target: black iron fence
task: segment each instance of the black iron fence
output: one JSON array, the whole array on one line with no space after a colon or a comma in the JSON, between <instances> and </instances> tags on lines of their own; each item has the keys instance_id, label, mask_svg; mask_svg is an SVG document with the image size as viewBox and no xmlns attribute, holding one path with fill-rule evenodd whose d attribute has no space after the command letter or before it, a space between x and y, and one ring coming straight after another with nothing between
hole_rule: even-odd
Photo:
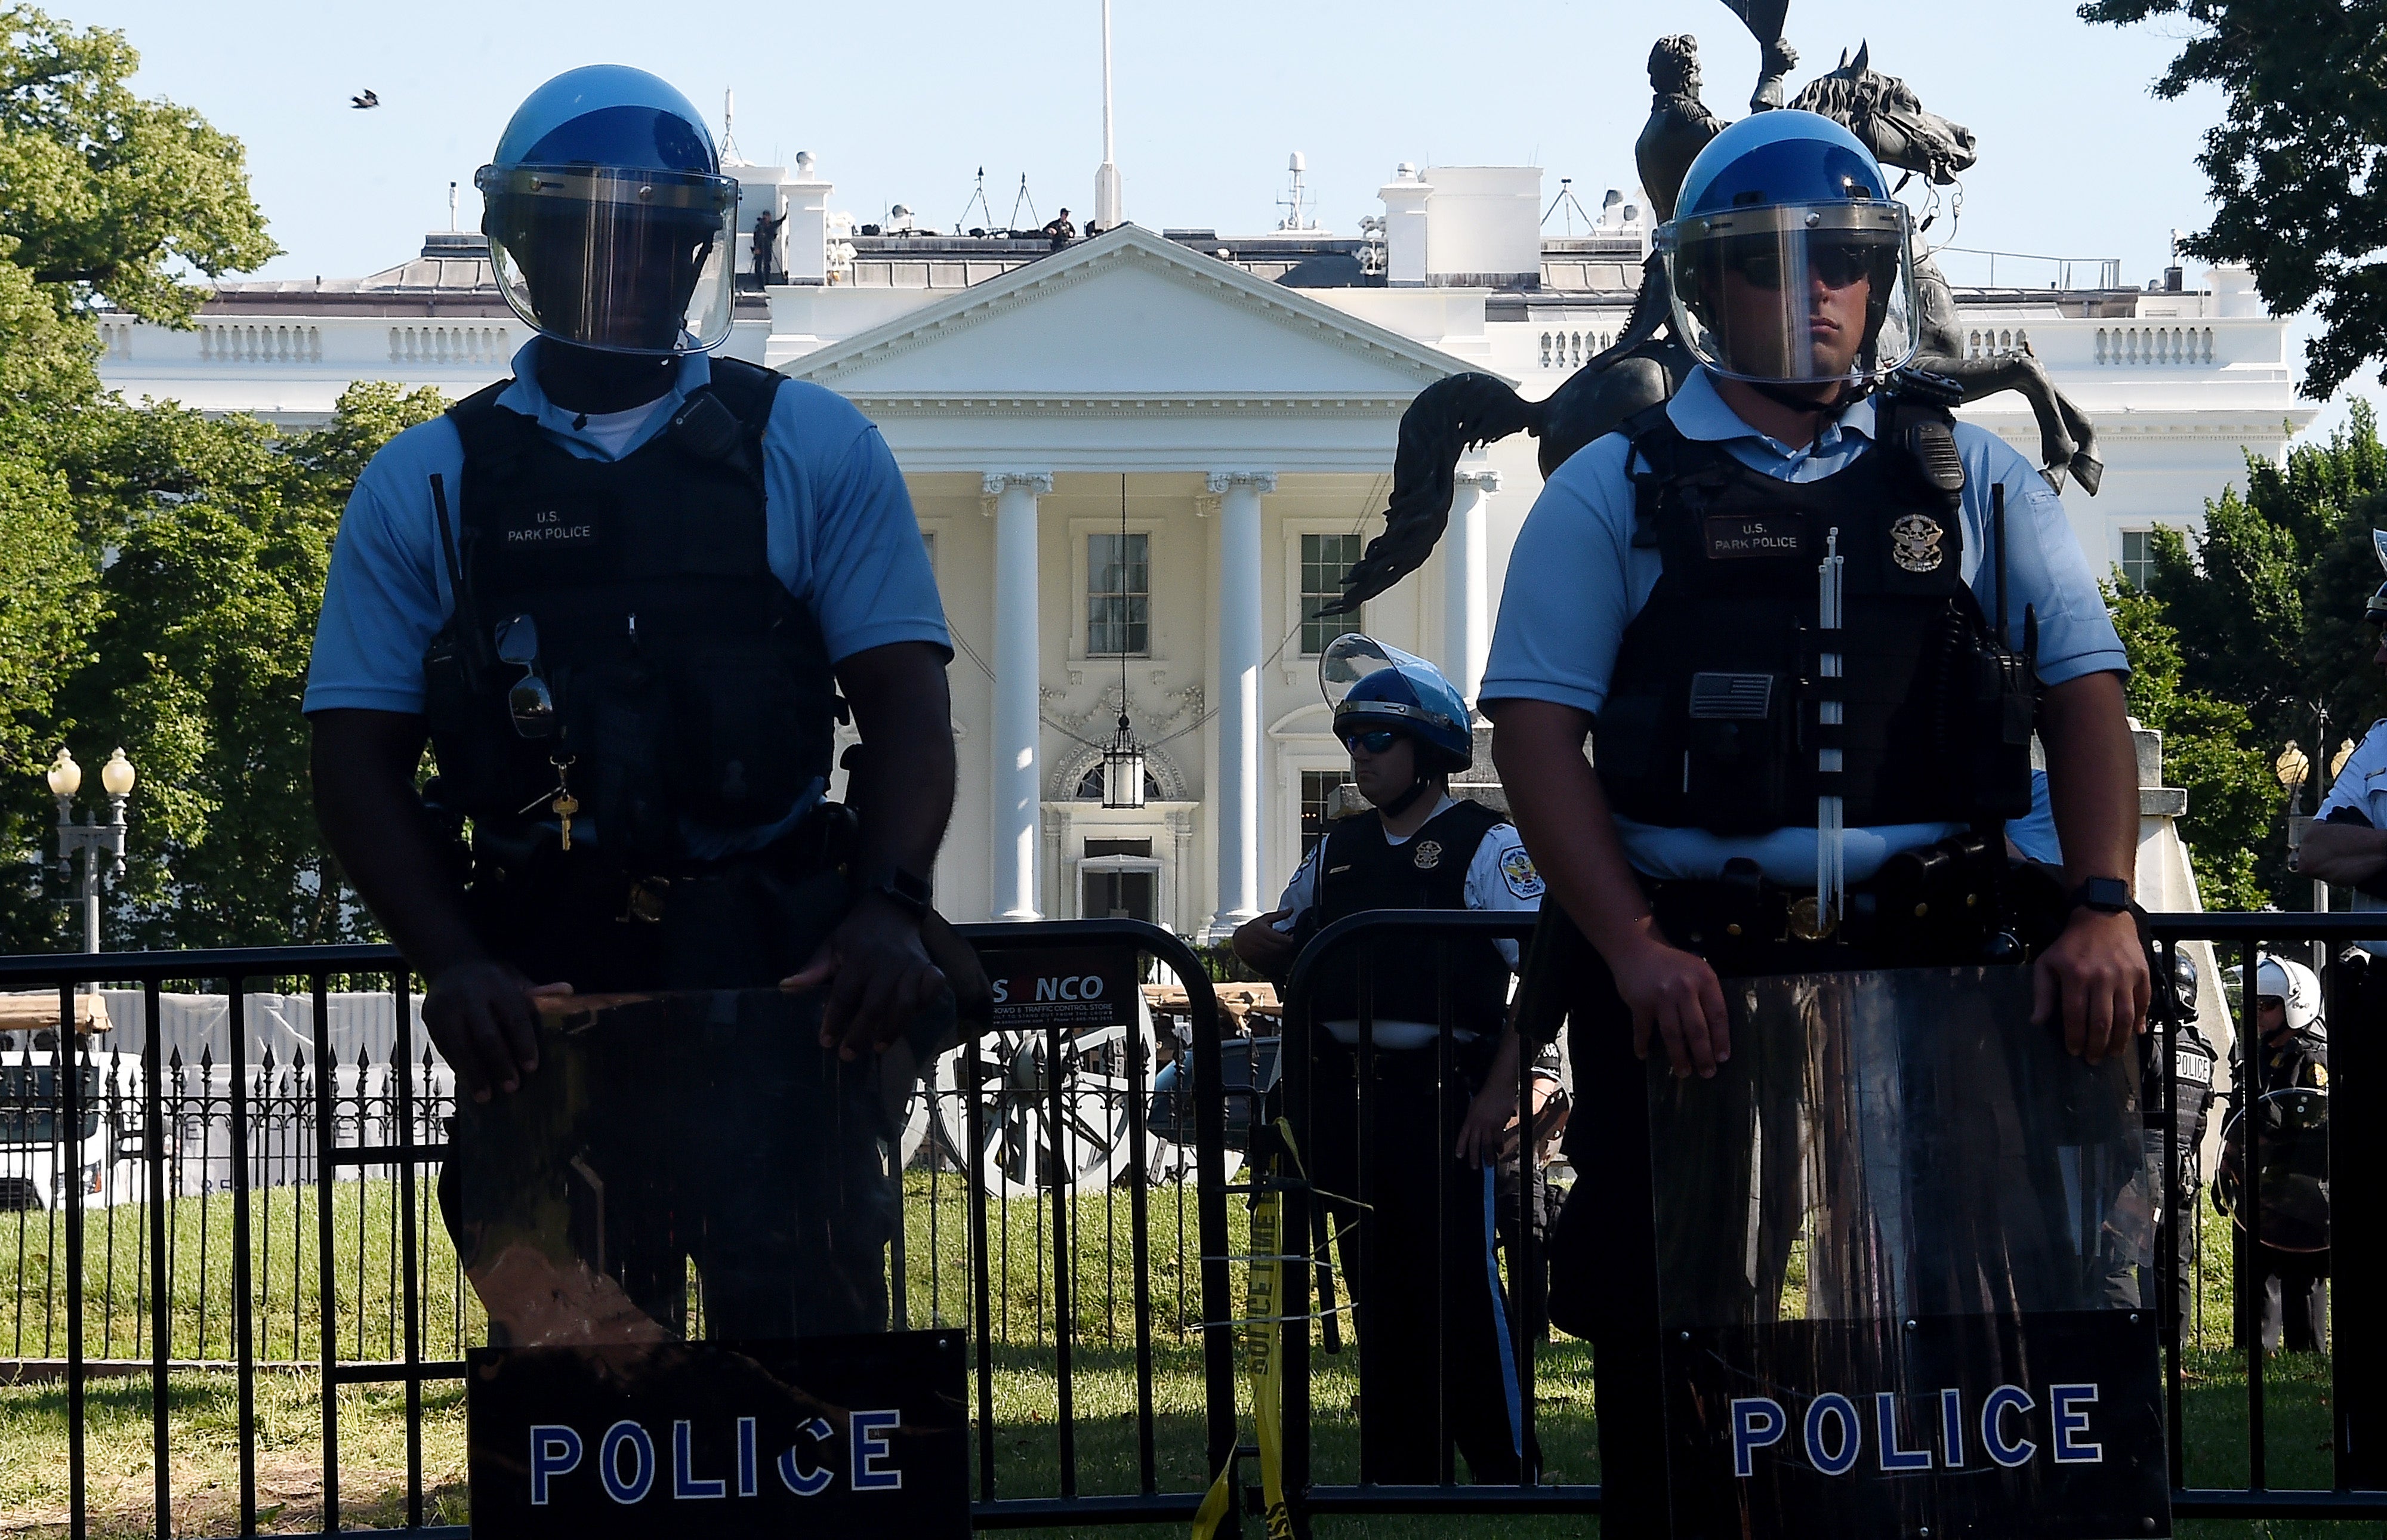
<instances>
[{"instance_id":1,"label":"black iron fence","mask_svg":"<svg viewBox=\"0 0 2387 1540\"><path fill-rule=\"evenodd\" d=\"M423 1186L436 1174L454 1082L422 1036L399 960L385 948L0 958L0 989L57 990L62 1023L81 985L129 982L141 992L103 1041L15 1025L0 1031L0 1304L1 1379L51 1377L64 1395L65 1527L80 1537L92 1525L90 1387L103 1375L147 1379L145 1520L128 1525L120 1491L105 1527L178 1531L176 1377L211 1374L232 1384L229 1530L292 1527L259 1493L260 1380L311 1385L320 1423L308 1450L324 1532L364 1524L429 1532L459 1518L452 1472L425 1456L425 1431L455 1420L454 1382L486 1325ZM1274 1045L1225 1033L1206 967L1173 937L1129 921L964 928L979 947L1131 947L1174 974L1188 993L1181 1028L991 1033L936 1063L907 1114L899 1161L904 1211L888 1262L898 1324L966 1326L971 1340L975 1522L982 1527L1188 1520L1219 1469L1256 1481L1255 1446L1238 1440L1237 1342L1255 1176L1238 1168L1269 1117ZM2166 1309L2165 1386L2175 1513L2182 1517L2387 1518L2386 1261L2373 1216L2387 1130L2349 1110L2328 1130L2335 1187L2330 1344L2320 1379L2251 1344L2258 1294L2241 1274L2264 1221L2253 1204L2239 1244L2205 1200L2196 1162L2166 1157L2158 1256L2195 1281L2184 1320ZM1596 1512L1600 1505L1585 1348L1541 1327L1518 1284L1542 1268L1526 1181L1498 1256L1525 1429L1544 1446L1545 1467L1509 1485L1457 1484L1446 1453L1439 1485L1397 1487L1356 1479L1370 1433L1356 1411L1351 1288L1289 1195L1289 1293L1283 1299L1285 1468L1297 1511ZM2345 948L2376 923L2360 915L2157 915L2162 961L2184 947L2250 977L2258 950L2324 943L2335 1103L2353 1110L2387 1077L2387 975ZM1434 957L1447 980L1454 946L1526 932L1513 916L1376 915L1344 922L1314 943L1304 975L1334 947L1397 947ZM390 1396L402 1449L378 1498L343 1509L343 1431L368 1444L357 1391ZM223 1050L163 1041L161 992L181 984L227 1000ZM335 1048L333 995L380 982L394 1007L387 1039ZM308 1002L311 1041L279 1049L245 1029L243 1002L272 989ZM2247 1084L2254 1000L2240 990L2221 1082ZM2162 1117L2186 1093L2175 1032L2158 1032ZM1431 1013L1440 1076L1454 1072L1450 988ZM2254 1119L2240 1118L2242 1169L2254 1169ZM1456 1132L1446 1116L1419 1134L1447 1149ZM1301 1093L1307 1055L1284 1063L1288 1092ZM1360 1015L1385 1016L1360 968ZM1371 1155L1361 1151L1358 1197L1368 1201ZM1532 1068L1520 1064L1520 1104L1532 1105Z\"/></svg>"}]
</instances>

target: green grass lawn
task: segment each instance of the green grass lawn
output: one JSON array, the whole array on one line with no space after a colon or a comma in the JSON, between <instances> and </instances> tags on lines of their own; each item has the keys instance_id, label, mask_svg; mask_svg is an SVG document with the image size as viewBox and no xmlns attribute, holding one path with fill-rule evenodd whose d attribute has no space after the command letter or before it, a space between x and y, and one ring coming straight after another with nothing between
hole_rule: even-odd
<instances>
[{"instance_id":1,"label":"green grass lawn","mask_svg":"<svg viewBox=\"0 0 2387 1540\"><path fill-rule=\"evenodd\" d=\"M318 1323L313 1193L284 1191L256 1202L252 1256L273 1281L258 1316L258 1354L297 1365L258 1376L255 1459L262 1531L314 1531L322 1521L322 1407L314 1372ZM1117 1191L1079 1196L1068 1213L1076 1324L1075 1438L1080 1492L1133 1492L1137 1484L1129 1194ZM1053 1208L1017 1200L1002 1206L989 1250L998 1326L993 1369L998 1496L1045 1496L1058 1491L1058 1408L1052 1342ZM1206 1484L1199 1351L1181 1325L1199 1319L1194 1218L1174 1187L1150 1191L1149 1287L1155 1328L1156 1481L1163 1491L1194 1491ZM2246 1479L2244 1356L2229 1349L2226 1235L2209 1219L2199 1282L2204 1319L2186 1357L2185 1403L2190 1484L2229 1487ZM228 1535L238 1529L238 1427L234 1377L204 1370L172 1376L167 1407L176 1533ZM397 1202L391 1183L344 1183L334 1196L337 1316L345 1357L393 1357ZM154 1534L150 1384L146 1376L91 1382L84 1419L93 1534ZM66 1389L51 1383L0 1386L0 1534L64 1534L67 1493ZM340 1391L342 1522L392 1526L405 1520L404 1388L376 1384ZM180 1359L228 1355L230 1200L213 1196L177 1203L170 1348ZM958 1178L907 1175L906 1309L915 1327L966 1319L971 1277ZM2330 1418L2327 1362L2293 1354L2272 1361L2266 1377L2270 1483L2280 1487L2328 1485ZM1597 1429L1588 1349L1566 1339L1547 1346L1537 1365L1538 1427L1552 1481L1597 1482ZM100 1215L86 1248L90 1353L147 1354L146 1303L140 1292L145 1215L119 1210L112 1281ZM23 1356L63 1351L63 1242L34 1215L24 1227L0 1215L0 1312L22 1299ZM465 1521L462 1386L437 1381L425 1387L422 1442L426 1520ZM481 1331L475 1304L454 1290L455 1266L426 1187L417 1217L419 1264L425 1281L425 1357L449 1357ZM1356 1468L1356 1350L1320 1358L1313 1386L1315 1471L1320 1481L1348 1481ZM1588 1517L1500 1520L1351 1518L1320 1521L1320 1533L1341 1537L1590 1535L1599 1527ZM2192 1521L2178 1532L2204 1540L2351 1534L2343 1525ZM19 1319L0 1313L0 1348L16 1339ZM1239 1199L1229 1249L1247 1250Z\"/></svg>"}]
</instances>

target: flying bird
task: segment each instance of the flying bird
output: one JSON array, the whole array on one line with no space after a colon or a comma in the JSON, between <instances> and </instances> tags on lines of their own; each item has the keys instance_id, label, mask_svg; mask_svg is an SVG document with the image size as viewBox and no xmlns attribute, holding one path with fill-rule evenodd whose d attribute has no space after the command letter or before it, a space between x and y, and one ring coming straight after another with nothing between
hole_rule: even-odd
<instances>
[{"instance_id":1,"label":"flying bird","mask_svg":"<svg viewBox=\"0 0 2387 1540\"><path fill-rule=\"evenodd\" d=\"M377 93L369 89L351 98L352 107L356 109L369 109L377 107L380 104Z\"/></svg>"}]
</instances>

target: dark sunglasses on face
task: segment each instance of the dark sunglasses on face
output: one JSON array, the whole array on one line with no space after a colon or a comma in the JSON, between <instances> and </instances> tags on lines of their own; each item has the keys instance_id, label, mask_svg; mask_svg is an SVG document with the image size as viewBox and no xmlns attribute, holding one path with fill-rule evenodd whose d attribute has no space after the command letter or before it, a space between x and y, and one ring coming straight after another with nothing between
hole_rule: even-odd
<instances>
[{"instance_id":1,"label":"dark sunglasses on face","mask_svg":"<svg viewBox=\"0 0 2387 1540\"><path fill-rule=\"evenodd\" d=\"M1858 245L1810 245L1807 253L1808 273L1833 289L1846 288L1875 274L1877 248ZM1769 242L1751 246L1728 257L1728 266L1751 286L1778 290L1782 281L1782 264L1779 251Z\"/></svg>"},{"instance_id":2,"label":"dark sunglasses on face","mask_svg":"<svg viewBox=\"0 0 2387 1540\"><path fill-rule=\"evenodd\" d=\"M1379 755L1387 751L1401 735L1392 729L1377 729L1345 736L1343 740L1348 751L1355 754L1364 751L1370 755Z\"/></svg>"}]
</instances>

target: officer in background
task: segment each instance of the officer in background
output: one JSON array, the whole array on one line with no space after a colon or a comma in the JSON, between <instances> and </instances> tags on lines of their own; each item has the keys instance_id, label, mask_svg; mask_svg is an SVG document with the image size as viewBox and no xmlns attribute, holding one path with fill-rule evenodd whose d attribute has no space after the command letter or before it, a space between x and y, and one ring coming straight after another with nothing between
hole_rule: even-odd
<instances>
[{"instance_id":1,"label":"officer in background","mask_svg":"<svg viewBox=\"0 0 2387 1540\"><path fill-rule=\"evenodd\" d=\"M2296 870L2315 880L2352 890L2352 907L2357 912L2387 911L2387 718L2375 723L2342 767L2295 853ZM2387 584L2382 584L2366 603L2365 623L2381 628L2372 663L2387 670ZM2373 544L2382 566L2387 568L2387 531L2373 531ZM2373 953L2387 952L2387 942L2371 943Z\"/></svg>"},{"instance_id":2,"label":"officer in background","mask_svg":"<svg viewBox=\"0 0 2387 1540\"><path fill-rule=\"evenodd\" d=\"M671 84L638 69L600 65L559 75L524 101L477 179L497 284L536 336L514 356L514 373L387 444L359 478L335 546L306 691L319 819L348 877L429 985L423 1017L461 1088L450 1179L503 1128L497 1105L537 1073L537 995L786 986L793 1019L722 1021L698 1041L655 1041L632 1104L594 1111L676 1128L686 1169L648 1171L625 1157L600 1173L603 1266L643 1313L680 1330L688 1254L695 1253L713 1335L768 1337L884 1329L881 1247L895 1216L882 1166L878 1054L948 1001L953 957L928 950L928 879L954 792L942 611L900 473L879 433L841 398L712 352L729 334L738 193L699 114ZM443 1209L471 1268L477 1237L506 1214L506 1173L477 1168L442 1186ZM826 801L836 721L848 707L877 767L851 807ZM697 1060L732 1066L743 1104L675 1108L670 1089ZM415 776L428 738L438 776L418 795Z\"/></svg>"},{"instance_id":3,"label":"officer in background","mask_svg":"<svg viewBox=\"0 0 2387 1540\"><path fill-rule=\"evenodd\" d=\"M1517 943L1482 940L1448 947L1456 1079L1437 1093L1438 945L1408 938L1380 940L1370 953L1373 1053L1371 1213L1358 1213L1358 947L1327 957L1315 982L1311 1137L1303 1155L1341 1240L1342 1265L1358 1303L1365 1482L1437 1483L1441 1452L1434 1436L1435 1344L1441 1344L1442 1420L1477 1482L1516 1483L1529 1465L1506 1307L1493 1268L1495 1160L1518 1090L1517 1037L1505 1019ZM1335 920L1369 910L1419 909L1533 912L1545 888L1514 827L1484 804L1449 796L1448 776L1472 764L1472 733L1465 701L1432 663L1356 634L1335 639L1320 661L1337 732L1351 755L1354 782L1372 809L1335 820L1295 871L1276 910L1247 922L1232 937L1236 954L1264 974L1282 980L1308 940ZM1435 1319L1436 1274L1421 1263L1438 1255L1445 1314ZM1447 1154L1434 1138L1438 1126L1456 1132L1457 1151ZM1437 1197L1446 1230L1437 1236Z\"/></svg>"},{"instance_id":4,"label":"officer in background","mask_svg":"<svg viewBox=\"0 0 2387 1540\"><path fill-rule=\"evenodd\" d=\"M1828 119L1780 109L1732 124L1695 159L1661 245L1676 298L1674 330L1700 361L1672 399L1574 455L1546 485L1516 545L1481 697L1512 810L1551 891L1524 988L1535 991L1547 951L1567 987L1579 1108L1567 1148L1579 1180L1551 1241L1553 1322L1594 1340L1607 1534L1662 1534L1666 1496L1646 1074L1639 1057L1661 1054L1677 1074L1708 1076L1733 1053L1721 977L2020 960L1998 916L2012 898L2001 824L2027 811L2034 696L2065 865L2039 915L2007 919L2035 949L2037 1012L2092 1063L2127 1049L2146 1014L2150 975L2130 906L2139 794L2121 682L2128 662L2057 498L2022 458L1983 429L1952 423L1948 383L1902 373L1915 328L1908 215L1863 145ZM1844 682L1822 714L1819 568L1842 557ZM1846 834L1821 838L1828 797ZM1821 888L1835 874L1848 885L1838 905Z\"/></svg>"},{"instance_id":5,"label":"officer in background","mask_svg":"<svg viewBox=\"0 0 2387 1540\"><path fill-rule=\"evenodd\" d=\"M2290 1351L2325 1351L2327 1307L2327 1103L2329 1048L2318 978L2304 964L2267 956L2258 964L2256 977L2258 1044L2254 1057L2252 1087L2261 1176L2254 1198L2264 1203L2262 1244L2251 1244L2242 1212L2233 1231L2239 1284L2260 1299L2259 1334L2266 1353L2286 1346ZM2244 1193L2242 1130L2234 1119L2224 1134L2216 1201L2230 1193L2228 1207L2240 1208L2249 1200ZM2243 1319L2239 1320L2235 1346L2245 1347Z\"/></svg>"}]
</instances>

